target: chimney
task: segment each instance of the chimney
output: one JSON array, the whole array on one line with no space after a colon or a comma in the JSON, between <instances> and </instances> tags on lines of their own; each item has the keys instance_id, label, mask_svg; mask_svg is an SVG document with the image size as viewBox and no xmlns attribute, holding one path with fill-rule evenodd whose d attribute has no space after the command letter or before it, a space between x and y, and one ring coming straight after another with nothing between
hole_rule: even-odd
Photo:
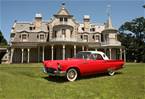
<instances>
[{"instance_id":1,"label":"chimney","mask_svg":"<svg viewBox=\"0 0 145 99\"><path fill-rule=\"evenodd\" d=\"M35 17L35 21L34 25L35 23L35 28L37 29L41 27L42 21L42 15L40 13L36 13Z\"/></svg>"},{"instance_id":2,"label":"chimney","mask_svg":"<svg viewBox=\"0 0 145 99\"><path fill-rule=\"evenodd\" d=\"M84 15L84 20L83 18L84 22L84 31L89 31L90 25L90 16L88 15Z\"/></svg>"}]
</instances>

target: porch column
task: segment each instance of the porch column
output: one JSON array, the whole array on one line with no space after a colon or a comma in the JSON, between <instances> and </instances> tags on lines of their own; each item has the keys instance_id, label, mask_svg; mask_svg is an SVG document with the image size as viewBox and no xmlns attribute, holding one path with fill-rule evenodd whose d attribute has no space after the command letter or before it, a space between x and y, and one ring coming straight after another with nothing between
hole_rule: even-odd
<instances>
[{"instance_id":1,"label":"porch column","mask_svg":"<svg viewBox=\"0 0 145 99\"><path fill-rule=\"evenodd\" d=\"M29 55L30 56L29 51L30 53L30 51L29 47L27 50L28 52L28 53L27 57L28 55L27 59L27 63L29 63L30 59Z\"/></svg>"},{"instance_id":2,"label":"porch column","mask_svg":"<svg viewBox=\"0 0 145 99\"><path fill-rule=\"evenodd\" d=\"M55 59L54 58L53 53L54 53L53 48L53 44L51 47L51 60Z\"/></svg>"},{"instance_id":3,"label":"porch column","mask_svg":"<svg viewBox=\"0 0 145 99\"><path fill-rule=\"evenodd\" d=\"M120 58L122 61L122 49L120 47Z\"/></svg>"},{"instance_id":4,"label":"porch column","mask_svg":"<svg viewBox=\"0 0 145 99\"><path fill-rule=\"evenodd\" d=\"M24 60L23 61L24 49L22 47L21 52L22 50L21 62L22 64Z\"/></svg>"},{"instance_id":5,"label":"porch column","mask_svg":"<svg viewBox=\"0 0 145 99\"><path fill-rule=\"evenodd\" d=\"M74 45L74 56L76 56L76 45Z\"/></svg>"},{"instance_id":6,"label":"porch column","mask_svg":"<svg viewBox=\"0 0 145 99\"><path fill-rule=\"evenodd\" d=\"M42 49L42 61L44 61L44 59L45 55L44 57L45 51L44 53L45 49L45 46L43 46Z\"/></svg>"},{"instance_id":7,"label":"porch column","mask_svg":"<svg viewBox=\"0 0 145 99\"><path fill-rule=\"evenodd\" d=\"M10 59L10 63L12 63L13 59L12 61L14 50L14 48L11 48L11 54Z\"/></svg>"},{"instance_id":8,"label":"porch column","mask_svg":"<svg viewBox=\"0 0 145 99\"><path fill-rule=\"evenodd\" d=\"M84 46L82 46L82 51L84 51Z\"/></svg>"},{"instance_id":9,"label":"porch column","mask_svg":"<svg viewBox=\"0 0 145 99\"><path fill-rule=\"evenodd\" d=\"M109 52L110 52L109 56L110 54L110 59L112 59L112 52L111 54L112 49L110 47Z\"/></svg>"},{"instance_id":10,"label":"porch column","mask_svg":"<svg viewBox=\"0 0 145 99\"><path fill-rule=\"evenodd\" d=\"M38 47L38 62L40 62L40 47Z\"/></svg>"},{"instance_id":11,"label":"porch column","mask_svg":"<svg viewBox=\"0 0 145 99\"><path fill-rule=\"evenodd\" d=\"M94 50L97 51L97 48Z\"/></svg>"},{"instance_id":12,"label":"porch column","mask_svg":"<svg viewBox=\"0 0 145 99\"><path fill-rule=\"evenodd\" d=\"M126 50L124 48L124 62L126 62Z\"/></svg>"},{"instance_id":13,"label":"porch column","mask_svg":"<svg viewBox=\"0 0 145 99\"><path fill-rule=\"evenodd\" d=\"M65 58L65 45L63 45L63 61Z\"/></svg>"}]
</instances>

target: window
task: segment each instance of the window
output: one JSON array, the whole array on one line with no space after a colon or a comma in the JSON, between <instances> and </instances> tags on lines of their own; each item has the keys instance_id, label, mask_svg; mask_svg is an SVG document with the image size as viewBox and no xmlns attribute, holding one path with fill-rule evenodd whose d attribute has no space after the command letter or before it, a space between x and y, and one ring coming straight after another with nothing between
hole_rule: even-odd
<instances>
[{"instance_id":1,"label":"window","mask_svg":"<svg viewBox=\"0 0 145 99\"><path fill-rule=\"evenodd\" d=\"M67 22L67 18L64 18L64 21Z\"/></svg>"},{"instance_id":2,"label":"window","mask_svg":"<svg viewBox=\"0 0 145 99\"><path fill-rule=\"evenodd\" d=\"M29 27L30 30L35 30L35 27Z\"/></svg>"},{"instance_id":3,"label":"window","mask_svg":"<svg viewBox=\"0 0 145 99\"><path fill-rule=\"evenodd\" d=\"M83 38L82 34L81 36L80 36L82 40Z\"/></svg>"},{"instance_id":4,"label":"window","mask_svg":"<svg viewBox=\"0 0 145 99\"><path fill-rule=\"evenodd\" d=\"M28 39L28 34L21 34L21 36L20 36L22 41L27 41Z\"/></svg>"},{"instance_id":5,"label":"window","mask_svg":"<svg viewBox=\"0 0 145 99\"><path fill-rule=\"evenodd\" d=\"M95 31L95 28L91 28L90 31L93 32Z\"/></svg>"},{"instance_id":6,"label":"window","mask_svg":"<svg viewBox=\"0 0 145 99\"><path fill-rule=\"evenodd\" d=\"M101 42L104 42L104 36L105 35L101 34Z\"/></svg>"},{"instance_id":7,"label":"window","mask_svg":"<svg viewBox=\"0 0 145 99\"><path fill-rule=\"evenodd\" d=\"M72 38L73 32L72 30L70 35Z\"/></svg>"},{"instance_id":8,"label":"window","mask_svg":"<svg viewBox=\"0 0 145 99\"><path fill-rule=\"evenodd\" d=\"M82 27L83 32L84 31L84 27Z\"/></svg>"},{"instance_id":9,"label":"window","mask_svg":"<svg viewBox=\"0 0 145 99\"><path fill-rule=\"evenodd\" d=\"M32 29L32 27L28 27L30 28L31 31Z\"/></svg>"},{"instance_id":10,"label":"window","mask_svg":"<svg viewBox=\"0 0 145 99\"><path fill-rule=\"evenodd\" d=\"M16 33L11 33L10 37L13 38L14 38L15 34Z\"/></svg>"},{"instance_id":11,"label":"window","mask_svg":"<svg viewBox=\"0 0 145 99\"><path fill-rule=\"evenodd\" d=\"M95 40L95 36L93 34L92 38Z\"/></svg>"},{"instance_id":12,"label":"window","mask_svg":"<svg viewBox=\"0 0 145 99\"><path fill-rule=\"evenodd\" d=\"M57 31L54 31L54 38L58 37L57 36Z\"/></svg>"},{"instance_id":13,"label":"window","mask_svg":"<svg viewBox=\"0 0 145 99\"><path fill-rule=\"evenodd\" d=\"M99 35L96 35L96 42L99 42L100 38L99 39Z\"/></svg>"},{"instance_id":14,"label":"window","mask_svg":"<svg viewBox=\"0 0 145 99\"><path fill-rule=\"evenodd\" d=\"M88 35L84 35L84 40L87 41L88 41Z\"/></svg>"},{"instance_id":15,"label":"window","mask_svg":"<svg viewBox=\"0 0 145 99\"><path fill-rule=\"evenodd\" d=\"M60 19L60 22L64 21L63 20L62 16Z\"/></svg>"},{"instance_id":16,"label":"window","mask_svg":"<svg viewBox=\"0 0 145 99\"><path fill-rule=\"evenodd\" d=\"M66 30L64 29L62 29L62 36L65 37L66 37Z\"/></svg>"},{"instance_id":17,"label":"window","mask_svg":"<svg viewBox=\"0 0 145 99\"><path fill-rule=\"evenodd\" d=\"M96 56L96 60L103 60L103 58L100 54L96 54L97 58Z\"/></svg>"},{"instance_id":18,"label":"window","mask_svg":"<svg viewBox=\"0 0 145 99\"><path fill-rule=\"evenodd\" d=\"M44 40L44 34L40 34L40 40Z\"/></svg>"}]
</instances>

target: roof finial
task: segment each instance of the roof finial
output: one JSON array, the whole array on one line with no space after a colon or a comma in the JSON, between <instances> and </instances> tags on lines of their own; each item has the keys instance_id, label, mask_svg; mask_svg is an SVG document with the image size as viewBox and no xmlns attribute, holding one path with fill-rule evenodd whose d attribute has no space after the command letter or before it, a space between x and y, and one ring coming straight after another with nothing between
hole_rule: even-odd
<instances>
[{"instance_id":1,"label":"roof finial","mask_svg":"<svg viewBox=\"0 0 145 99\"><path fill-rule=\"evenodd\" d=\"M108 25L106 27L111 29L112 28L113 28L112 24L111 13L111 5L109 3L107 6L107 12L108 20L106 25Z\"/></svg>"},{"instance_id":2,"label":"roof finial","mask_svg":"<svg viewBox=\"0 0 145 99\"><path fill-rule=\"evenodd\" d=\"M66 8L65 7L65 3L63 1L62 5L62 9Z\"/></svg>"},{"instance_id":3,"label":"roof finial","mask_svg":"<svg viewBox=\"0 0 145 99\"><path fill-rule=\"evenodd\" d=\"M112 15L111 14L111 5L109 3L107 6L107 11L106 11L108 16Z\"/></svg>"}]
</instances>

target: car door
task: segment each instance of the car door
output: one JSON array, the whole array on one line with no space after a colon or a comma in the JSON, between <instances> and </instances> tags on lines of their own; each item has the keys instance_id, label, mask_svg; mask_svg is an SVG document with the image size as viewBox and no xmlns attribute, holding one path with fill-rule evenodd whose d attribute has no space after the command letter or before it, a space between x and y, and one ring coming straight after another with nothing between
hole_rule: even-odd
<instances>
[{"instance_id":1,"label":"car door","mask_svg":"<svg viewBox=\"0 0 145 99\"><path fill-rule=\"evenodd\" d=\"M106 70L107 66L106 62L100 54L94 54L95 56L94 62L91 63L91 64L93 68L93 72L97 73L104 72Z\"/></svg>"},{"instance_id":2,"label":"car door","mask_svg":"<svg viewBox=\"0 0 145 99\"><path fill-rule=\"evenodd\" d=\"M103 70L104 66L104 62L103 64L104 60L100 59L96 60L96 58L92 55L90 55L88 59L84 59L80 64L81 72L85 75L89 74L93 74L102 70Z\"/></svg>"}]
</instances>

